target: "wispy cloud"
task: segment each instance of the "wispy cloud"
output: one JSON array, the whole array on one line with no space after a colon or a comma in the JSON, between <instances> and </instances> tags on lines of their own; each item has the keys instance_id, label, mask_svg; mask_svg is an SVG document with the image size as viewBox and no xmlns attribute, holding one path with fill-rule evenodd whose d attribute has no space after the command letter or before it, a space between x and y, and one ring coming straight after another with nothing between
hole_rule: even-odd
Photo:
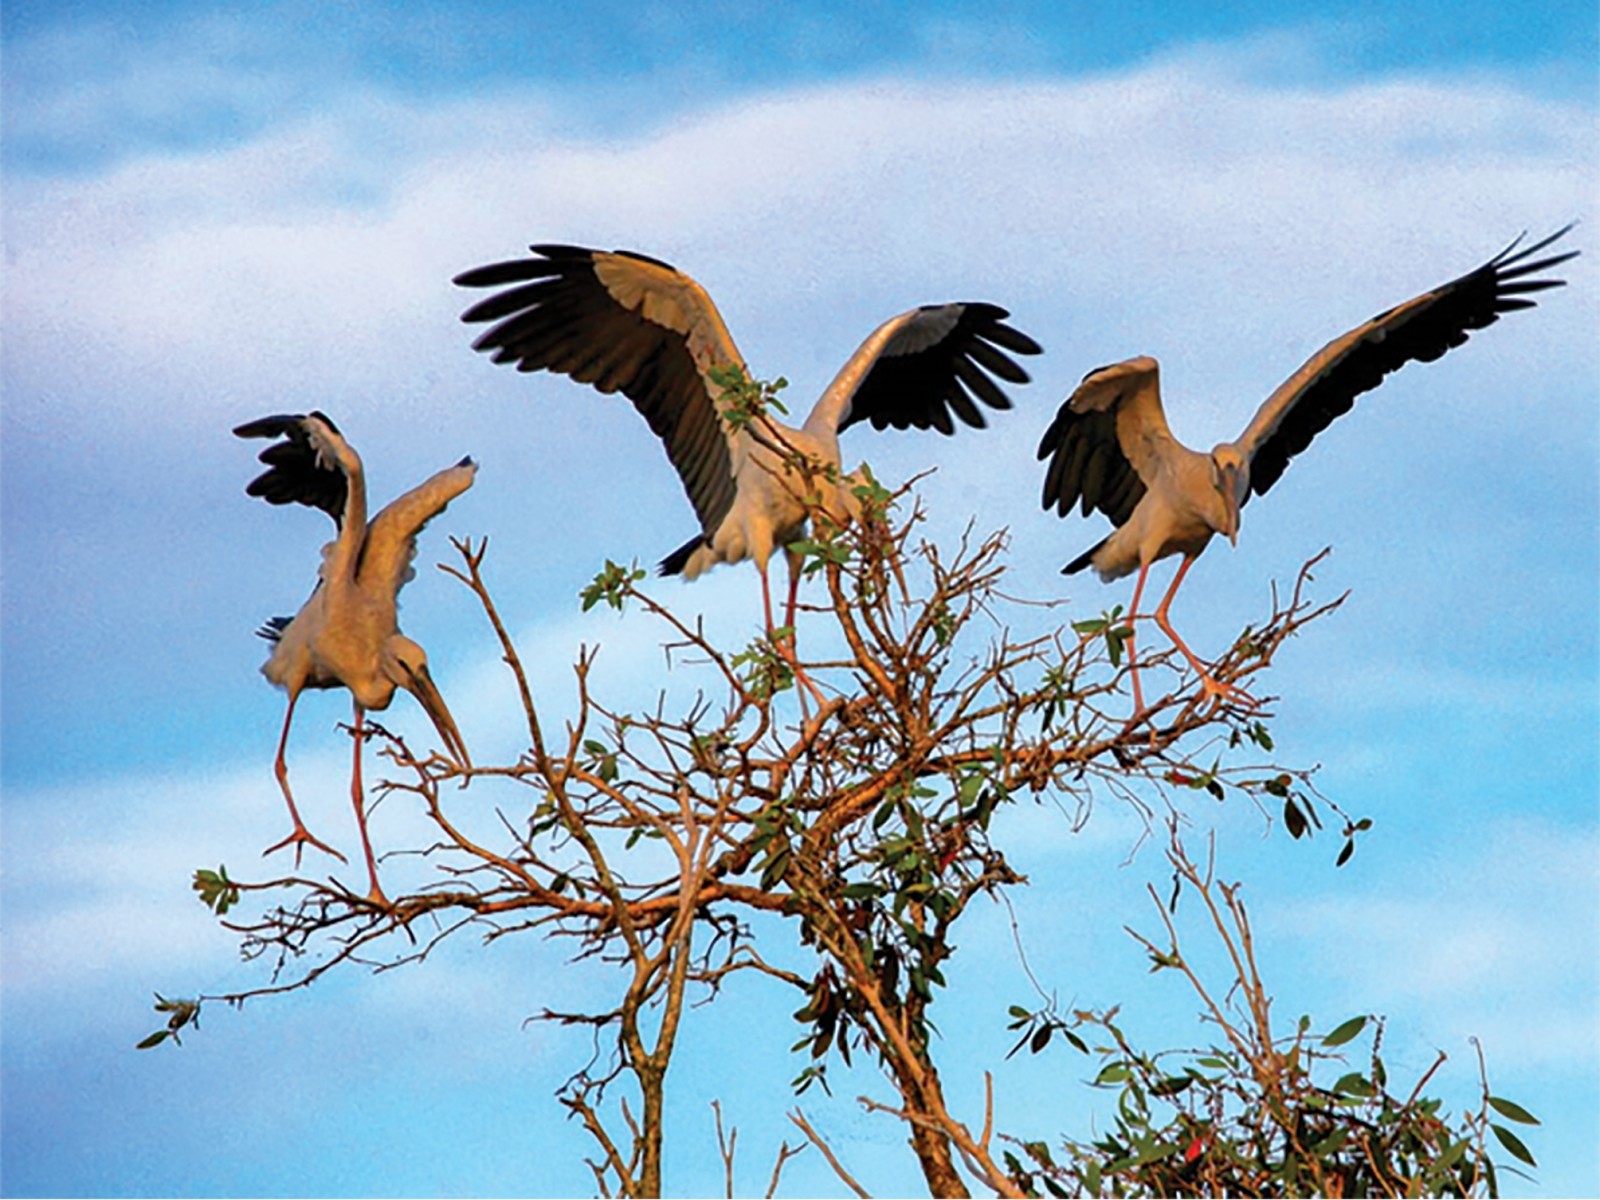
<instances>
[{"instance_id":1,"label":"wispy cloud","mask_svg":"<svg viewBox=\"0 0 1600 1200\"><path fill-rule=\"evenodd\" d=\"M1600 940L1600 839L1593 828L1532 818L1497 819L1487 828L1442 837L1448 862L1424 867L1407 882L1390 878L1362 892L1280 902L1256 916L1278 941L1300 943L1336 1004L1373 1006L1429 1037L1458 1047L1471 1037L1481 1038L1496 1068L1507 1074L1537 1077L1548 1071L1591 1072L1600 1067L1600 1031L1594 1024L1594 1005L1600 993L1600 970L1590 949Z\"/></svg>"},{"instance_id":2,"label":"wispy cloud","mask_svg":"<svg viewBox=\"0 0 1600 1200\"><path fill-rule=\"evenodd\" d=\"M707 284L756 369L788 375L803 407L870 327L914 302L994 298L1049 349L1017 411L950 443L851 434L845 457L869 457L892 479L937 461L934 522L1010 524L1024 589L1060 595L1057 566L1100 528L1039 515L1032 450L1045 416L1085 368L1126 353L1160 354L1179 434L1198 444L1228 433L1302 357L1358 319L1479 262L1525 225L1538 233L1593 210L1594 123L1587 107L1536 98L1498 81L1261 82L1260 60L1222 48L1063 82L930 84L900 75L810 85L664 116L615 136L585 133L547 90L496 85L443 103L348 86L277 119L280 83L251 91L186 59L181 86L261 125L250 135L113 157L113 167L69 178L40 173L8 181L6 215L6 754L34 772L6 793L6 991L35 1015L96 978L125 991L237 969L185 880L196 865L251 863L284 829L269 762L282 702L254 672L261 652L248 630L306 595L327 522L244 499L253 453L225 430L261 413L323 406L358 442L379 501L470 450L484 465L478 485L427 533L402 622L428 649L475 755L514 757L523 739L497 652L461 589L432 571L448 533L492 534L491 577L553 725L570 709L570 663L579 641L604 642L597 678L618 706L650 704L661 650L650 622L574 612L576 591L607 556L649 563L692 532L693 516L660 450L629 406L560 380L498 371L470 353L451 274L542 239L626 246L675 260ZM1254 546L1202 566L1183 619L1233 627L1287 561L1343 538L1326 586L1364 589L1332 639L1294 645L1329 723L1310 744L1350 750L1352 723L1374 710L1405 714L1395 771L1427 761L1434 720L1551 702L1538 662L1516 648L1446 671L1425 633L1537 595L1539 621L1592 622L1592 564L1547 536L1550 512L1591 498L1596 294L1583 258L1567 289L1436 366L1410 368L1341 425L1247 523ZM1348 1004L1439 1015L1422 1037L1480 1033L1507 1059L1592 1061L1592 979L1560 956L1575 913L1593 912L1590 831L1497 828L1492 845L1421 900L1397 880L1358 896L1284 903L1285 937L1313 922ZM298 793L340 846L352 847L344 698L322 696L302 710L290 764ZM1070 910L1089 850L1122 858L1136 823L1106 810L1077 838L1056 809L1017 812L1046 915ZM752 633L756 579L742 568L656 592L708 621L726 645ZM121 105L137 120L164 120L162 69L144 66L73 112L33 113L34 130L102 128ZM458 1005L490 1022L502 978L418 976L404 1003ZM1488 528L1517 547L1518 578L1494 568L1446 615L1466 547ZM1397 519L1400 463L1427 481L1423 518ZM1507 1015L1536 1003L1556 1033L1542 1048ZM1071 594L1083 606L1127 600L1091 582ZM456 799L490 816L499 794L475 786ZM1556 446L1529 445L1529 423L1567 429ZM385 804L381 829L410 832L402 806ZM404 697L386 722L427 729ZM1555 798L1573 824L1592 796ZM971 29L930 30L960 49ZM683 694L696 676L680 668L667 685Z\"/></svg>"}]
</instances>

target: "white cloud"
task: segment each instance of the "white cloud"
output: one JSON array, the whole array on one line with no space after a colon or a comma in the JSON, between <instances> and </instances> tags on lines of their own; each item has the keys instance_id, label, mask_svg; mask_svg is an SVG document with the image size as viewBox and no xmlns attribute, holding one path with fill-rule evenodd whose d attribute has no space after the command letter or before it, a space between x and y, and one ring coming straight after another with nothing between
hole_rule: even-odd
<instances>
[{"instance_id":1,"label":"white cloud","mask_svg":"<svg viewBox=\"0 0 1600 1200\"><path fill-rule=\"evenodd\" d=\"M382 499L470 449L486 466L478 484L426 538L424 564L446 558L444 532L492 533L490 575L554 734L571 708L571 661L579 641L603 642L597 686L619 708L652 702L660 640L648 620L576 613L575 593L606 555L649 562L692 532L692 515L660 451L629 408L560 380L501 372L471 355L451 274L542 239L634 247L678 262L708 285L756 368L790 376L801 407L877 320L913 303L955 297L999 300L1049 349L1020 408L982 437L945 443L851 435L845 450L903 475L938 458L935 522L1010 524L1028 587L1057 589L1056 566L1100 530L1039 515L1031 443L1062 392L1090 365L1142 350L1162 356L1176 430L1197 444L1227 433L1306 354L1354 321L1484 259L1524 226L1539 233L1595 210L1593 113L1480 80L1260 84L1256 49L1212 48L1074 82L928 85L894 79L794 89L680 118L626 139L575 138L573 117L537 90L507 90L442 105L355 93L219 151L133 158L96 177L7 181L6 419L8 476L7 545L7 617L61 650L60 671L21 676L8 635L7 719L83 721L73 671L139 697L106 720L182 705L196 679L238 675L235 764L215 771L134 769L109 782L6 787L5 988L36 1012L83 987L242 979L228 939L186 888L197 865L255 870L286 819L269 762L281 706L235 643L220 651L196 608L226 591L247 623L303 597L322 535L237 495L253 463L225 429L260 412L324 406L354 433ZM1537 471L1593 438L1596 306L1588 222L1568 288L1437 365L1408 369L1329 438L1246 524L1262 551L1214 549L1180 602L1180 622L1234 624L1242 594L1254 615L1278 563L1344 538L1323 576L1329 591L1363 586L1336 629L1286 650L1325 702L1315 747L1357 738L1341 718L1393 706L1395 772L1428 760L1431 719L1581 702L1581 682L1554 694L1535 655L1423 675L1427 656L1398 656L1387 673L1345 653L1357 630L1405 621L1441 627L1533 592L1542 622L1591 621L1590 590L1546 595L1551 553L1586 583L1593 572L1543 533L1561 500L1593 490ZM1482 1034L1495 1064L1593 1063L1593 829L1493 828L1450 878L1393 870L1361 895L1276 902L1255 917L1323 957L1303 971L1355 1008L1383 1007L1430 1039ZM1149 846L1131 871L1074 869L1091 853L1122 858L1137 829L1126 809L1098 812L1080 837L1055 808L1022 805L1006 830L1031 852L1039 958L1060 947L1062 987L1081 986L1101 913L1160 870ZM405 628L428 647L446 695L479 762L512 758L524 741L504 667L468 600L429 569L406 594ZM466 953L460 970L401 973L361 991L371 1012L443 1010L483 1026L580 978L525 980ZM352 853L344 697L320 696L301 709L289 768L312 827ZM1352 494L1327 490L1370 457L1378 432L1410 453L1461 535L1395 515L1395 479ZM745 567L654 589L677 609L703 612L724 645L755 631L756 580ZM1519 576L1491 569L1448 614L1463 546L1493 529L1515 548ZM169 78L151 69L84 103L154 111ZM374 818L381 839L415 834L416 820L392 800ZM451 800L487 821L505 793L476 785ZM403 696L385 723L427 732L427 721ZM1069 593L1084 607L1127 601L1090 582ZM59 537L71 520L90 524L103 542ZM1333 783L1364 768L1342 745ZM1489 503L1514 510L1502 525L1473 514ZM927 35L956 45L973 31L945 28ZM177 743L151 749L177 763L190 752ZM1097 981L1082 1002L1113 1002ZM667 676L679 696L697 673Z\"/></svg>"},{"instance_id":2,"label":"white cloud","mask_svg":"<svg viewBox=\"0 0 1600 1200\"><path fill-rule=\"evenodd\" d=\"M1011 86L875 83L812 88L728 107L629 142L581 143L552 137L546 99L517 93L435 107L360 96L224 152L134 160L95 182L20 181L8 205L13 372L38 384L69 363L90 382L139 380L137 386L93 389L132 418L173 420L211 409L220 391L264 396L282 388L390 392L464 358L449 275L486 255L511 255L535 237L634 245L683 262L712 286L758 362L797 359L822 381L863 330L893 309L957 288L994 293L1024 312L1071 361L1135 348L1104 327L1138 313L1140 343L1161 333L1176 387L1218 370L1262 372L1248 384L1263 393L1303 355L1358 316L1478 261L1524 224L1539 229L1591 208L1592 129L1585 114L1494 87L1397 82L1318 90L1265 89L1187 59L1086 81ZM1582 324L1581 304L1567 301L1525 326L1523 347L1551 346ZM849 317L802 348L782 317L806 301ZM1193 301L1196 289L1229 295L1231 322ZM1269 356L1241 351L1263 339L1293 338ZM148 388L166 394L166 416L150 413ZM1102 348L1084 349L1086 316Z\"/></svg>"},{"instance_id":3,"label":"white cloud","mask_svg":"<svg viewBox=\"0 0 1600 1200\"><path fill-rule=\"evenodd\" d=\"M1357 895L1345 888L1316 899L1284 899L1254 913L1259 928L1269 931L1281 948L1291 941L1300 947L1336 1005L1383 1012L1442 1045L1459 1047L1478 1036L1500 1072L1537 1076L1540 1072L1600 1066L1600 1032L1593 1020L1600 983L1593 948L1600 939L1600 839L1593 827L1571 828L1534 818L1495 821L1490 827L1449 837L1477 849L1449 854L1447 869L1424 868L1404 880L1388 876Z\"/></svg>"}]
</instances>

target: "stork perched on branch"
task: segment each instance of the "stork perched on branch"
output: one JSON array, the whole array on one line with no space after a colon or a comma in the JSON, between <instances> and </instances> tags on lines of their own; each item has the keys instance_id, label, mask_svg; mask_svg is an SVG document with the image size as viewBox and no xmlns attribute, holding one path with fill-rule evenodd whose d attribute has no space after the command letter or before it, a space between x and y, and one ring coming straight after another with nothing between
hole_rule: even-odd
<instances>
[{"instance_id":1,"label":"stork perched on branch","mask_svg":"<svg viewBox=\"0 0 1600 1200\"><path fill-rule=\"evenodd\" d=\"M987 303L953 303L912 309L880 325L845 363L798 430L764 412L747 422L726 420L722 369L744 370L744 361L709 295L692 278L663 262L629 251L608 252L561 245L534 245L533 257L476 268L454 278L463 287L504 289L465 311L463 321L492 324L473 347L524 372L548 370L629 398L662 441L700 521L701 531L660 563L660 572L692 579L715 564L753 559L760 574L767 631L775 630L766 566L775 548L785 547L791 572L784 627L793 626L799 556L786 548L802 534L810 508L820 508L841 525L858 511L849 483L839 477L839 433L854 423L954 432L954 418L977 429L987 424L976 400L997 410L1012 404L993 378L1023 384L1029 376L1007 353L1029 355L1040 352L1034 340L1004 323L1008 311ZM816 469L796 470L799 458L811 459Z\"/></svg>"},{"instance_id":2,"label":"stork perched on branch","mask_svg":"<svg viewBox=\"0 0 1600 1200\"><path fill-rule=\"evenodd\" d=\"M1217 532L1236 542L1241 509L1252 494L1266 494L1298 453L1337 417L1350 410L1356 396L1377 387L1386 375L1413 361L1432 362L1505 313L1534 306L1530 294L1563 285L1563 280L1536 276L1578 255L1576 250L1537 257L1571 229L1571 224L1519 251L1522 238L1472 272L1396 306L1325 345L1269 396L1241 435L1204 455L1184 447L1172 437L1162 408L1157 360L1142 356L1090 372L1064 403L1040 442L1036 457L1049 460L1041 503L1064 517L1079 502L1083 516L1098 508L1117 528L1063 569L1069 575L1092 565L1105 582L1139 571L1129 612L1128 643L1137 718L1144 710L1132 640L1133 625L1151 563L1176 553L1184 557L1154 614L1157 623L1198 673L1205 695L1254 704L1246 692L1218 682L1169 624L1168 608L1187 571Z\"/></svg>"},{"instance_id":3,"label":"stork perched on branch","mask_svg":"<svg viewBox=\"0 0 1600 1200\"><path fill-rule=\"evenodd\" d=\"M389 906L379 883L367 829L361 771L364 713L387 709L398 686L412 692L433 722L449 754L463 765L471 765L462 737L431 677L423 649L397 630L397 593L411 577L416 537L423 526L473 483L477 465L468 457L393 501L368 523L365 481L360 458L327 416L315 411L308 415L278 415L240 425L233 432L243 438L281 438L258 456L269 468L249 484L246 492L274 504L300 503L329 513L339 533L325 548L317 585L295 618L273 617L258 631L274 645L262 674L288 692L288 704L274 769L295 826L291 834L264 853L294 845L297 867L304 846L310 845L341 858L345 857L310 834L299 815L288 782L285 755L295 705L303 689L347 687L354 704L352 796L369 874L371 902Z\"/></svg>"}]
</instances>

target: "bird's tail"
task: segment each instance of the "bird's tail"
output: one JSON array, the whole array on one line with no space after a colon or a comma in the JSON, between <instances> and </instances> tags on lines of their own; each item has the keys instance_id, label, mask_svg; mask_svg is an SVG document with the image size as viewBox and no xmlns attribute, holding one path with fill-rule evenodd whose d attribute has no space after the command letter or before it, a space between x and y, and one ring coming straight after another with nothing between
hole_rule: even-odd
<instances>
[{"instance_id":1,"label":"bird's tail","mask_svg":"<svg viewBox=\"0 0 1600 1200\"><path fill-rule=\"evenodd\" d=\"M279 616L267 619L260 628L255 631L257 636L275 644L281 640L283 632L294 620L290 617Z\"/></svg>"},{"instance_id":2,"label":"bird's tail","mask_svg":"<svg viewBox=\"0 0 1600 1200\"><path fill-rule=\"evenodd\" d=\"M665 557L658 565L658 575L669 576L682 574L689 560L698 549L707 544L707 537L702 532Z\"/></svg>"},{"instance_id":3,"label":"bird's tail","mask_svg":"<svg viewBox=\"0 0 1600 1200\"><path fill-rule=\"evenodd\" d=\"M1079 572L1091 565L1093 557L1105 546L1110 539L1109 535L1100 541L1073 560L1062 569L1061 573L1065 575L1071 575Z\"/></svg>"}]
</instances>

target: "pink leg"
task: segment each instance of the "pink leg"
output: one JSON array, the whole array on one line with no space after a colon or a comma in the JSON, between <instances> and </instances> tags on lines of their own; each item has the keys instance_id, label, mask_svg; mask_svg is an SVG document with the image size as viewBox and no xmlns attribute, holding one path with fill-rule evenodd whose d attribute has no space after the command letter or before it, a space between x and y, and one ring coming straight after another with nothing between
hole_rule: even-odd
<instances>
[{"instance_id":1,"label":"pink leg","mask_svg":"<svg viewBox=\"0 0 1600 1200\"><path fill-rule=\"evenodd\" d=\"M354 757L352 779L352 797L370 880L369 901L385 909L393 907L378 883L375 859L370 843L364 808L364 789L362 777L362 763L364 711L358 702L354 707L353 739L354 745Z\"/></svg>"},{"instance_id":2,"label":"pink leg","mask_svg":"<svg viewBox=\"0 0 1600 1200\"><path fill-rule=\"evenodd\" d=\"M275 764L275 774L287 804L294 826L294 831L287 837L264 851L263 857L292 844L295 849L295 867L299 869L303 847L308 844L326 852L342 861L347 861L343 855L310 834L299 815L289 786L286 763L286 746L293 715L299 692L291 691L286 716L279 742Z\"/></svg>"},{"instance_id":3,"label":"pink leg","mask_svg":"<svg viewBox=\"0 0 1600 1200\"><path fill-rule=\"evenodd\" d=\"M1128 616L1128 628L1129 632L1124 644L1128 653L1129 667L1134 691L1135 707L1134 718L1138 717L1145 711L1135 652L1135 618L1149 570L1150 563L1142 563L1137 580Z\"/></svg>"},{"instance_id":4,"label":"pink leg","mask_svg":"<svg viewBox=\"0 0 1600 1200\"><path fill-rule=\"evenodd\" d=\"M1230 699L1249 706L1255 706L1258 702L1246 692L1232 685L1217 681L1206 666L1186 645L1169 622L1167 614L1171 602L1188 569L1196 559L1186 554L1168 591L1155 612L1155 620L1190 664L1199 676L1204 694L1217 700Z\"/></svg>"},{"instance_id":5,"label":"pink leg","mask_svg":"<svg viewBox=\"0 0 1600 1200\"><path fill-rule=\"evenodd\" d=\"M801 560L799 556L791 551L785 550L789 576L789 582L785 615L785 626L793 629L795 625L798 587L800 578Z\"/></svg>"},{"instance_id":6,"label":"pink leg","mask_svg":"<svg viewBox=\"0 0 1600 1200\"><path fill-rule=\"evenodd\" d=\"M765 625L769 638L775 628L773 620L767 564L759 561L758 568L761 584Z\"/></svg>"}]
</instances>

